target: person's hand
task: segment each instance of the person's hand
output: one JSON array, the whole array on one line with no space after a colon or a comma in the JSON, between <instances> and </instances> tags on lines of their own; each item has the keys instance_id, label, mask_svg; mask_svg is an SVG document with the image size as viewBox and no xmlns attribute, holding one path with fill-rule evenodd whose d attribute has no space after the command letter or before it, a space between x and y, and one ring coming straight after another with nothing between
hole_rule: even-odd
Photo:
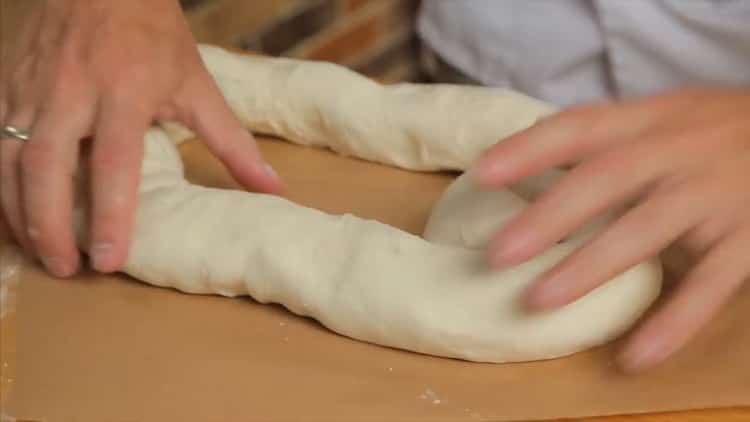
<instances>
[{"instance_id":1,"label":"person's hand","mask_svg":"<svg viewBox=\"0 0 750 422\"><path fill-rule=\"evenodd\" d=\"M29 252L38 256L51 273L63 277L72 275L80 265L72 228L72 174L77 166L80 140L91 137L90 190L92 207L89 250L94 268L105 273L119 270L126 260L133 223L145 131L156 120L179 121L196 132L242 185L273 193L281 188L280 180L263 161L251 136L232 114L205 67L176 0L41 0L17 27L24 28L12 45L4 46L3 71L0 88L0 123L29 131L31 135L27 142L10 138L0 139L0 171L2 209L15 237Z\"/></svg>"},{"instance_id":2,"label":"person's hand","mask_svg":"<svg viewBox=\"0 0 750 422\"><path fill-rule=\"evenodd\" d=\"M626 205L626 211L586 244L543 275L528 292L527 303L534 309L557 308L574 301L611 278L677 242L689 250L696 261L667 303L643 323L630 338L618 359L624 370L635 371L654 366L684 345L720 308L750 275L750 89L693 89L617 103L583 106L564 111L492 147L478 162L475 170L480 184L486 188L499 188L553 166L572 165L572 170L497 234L489 248L491 262L502 267L517 264L533 257L561 240L598 214L617 206Z\"/></svg>"}]
</instances>

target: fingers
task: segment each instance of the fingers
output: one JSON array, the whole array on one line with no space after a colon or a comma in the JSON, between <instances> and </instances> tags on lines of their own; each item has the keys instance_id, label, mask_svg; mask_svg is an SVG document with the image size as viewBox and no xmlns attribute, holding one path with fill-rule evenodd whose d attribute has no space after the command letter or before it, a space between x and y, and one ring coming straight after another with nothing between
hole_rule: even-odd
<instances>
[{"instance_id":1,"label":"fingers","mask_svg":"<svg viewBox=\"0 0 750 422\"><path fill-rule=\"evenodd\" d=\"M553 245L582 226L593 217L634 196L662 174L666 165L662 154L655 149L653 140L647 139L645 141L615 149L577 167L535 201L501 230L493 240L489 247L490 261L499 266L515 265L527 260Z\"/></svg>"},{"instance_id":2,"label":"fingers","mask_svg":"<svg viewBox=\"0 0 750 422\"><path fill-rule=\"evenodd\" d=\"M708 253L705 257L687 276L673 298L661 309L643 324L629 340L619 358L620 367L629 372L641 371L658 364L686 344L715 315L728 299L742 284L750 274L750 262L747 258L747 251L750 246L750 228L742 231L732 233Z\"/></svg>"},{"instance_id":3,"label":"fingers","mask_svg":"<svg viewBox=\"0 0 750 422\"><path fill-rule=\"evenodd\" d=\"M79 256L72 227L73 185L72 177L76 167L79 141L84 136L87 128L87 113L66 110L67 105L57 104L43 111L33 128L31 139L23 145L23 149L20 154L20 169L24 219L26 226L26 232L34 250L50 273L59 277L67 277L75 273L79 265Z\"/></svg>"},{"instance_id":4,"label":"fingers","mask_svg":"<svg viewBox=\"0 0 750 422\"><path fill-rule=\"evenodd\" d=\"M124 101L111 100L103 105L97 119L90 162L92 208L91 209L91 229L88 250L92 265L95 270L106 273L118 271L124 264L128 254L137 203L137 194L143 150L143 137L150 123L149 113L144 110L138 111Z\"/></svg>"},{"instance_id":5,"label":"fingers","mask_svg":"<svg viewBox=\"0 0 750 422\"><path fill-rule=\"evenodd\" d=\"M16 240L29 254L33 254L33 248L26 233L20 185L20 156L23 145L23 141L11 138L1 138L0 143L0 205L7 224ZM5 125L12 125L20 128L30 127L33 120L30 112L24 116L19 115L0 120Z\"/></svg>"},{"instance_id":6,"label":"fingers","mask_svg":"<svg viewBox=\"0 0 750 422\"><path fill-rule=\"evenodd\" d=\"M653 196L626 213L604 231L593 238L584 246L566 258L548 272L543 274L527 294L527 301L530 306L537 309L550 309L559 307L572 302L619 274L648 258L652 257L696 224L698 220L707 213L706 208L710 206L707 200L695 201L695 197L704 198L703 191L694 192L695 186L682 186L667 193Z\"/></svg>"},{"instance_id":7,"label":"fingers","mask_svg":"<svg viewBox=\"0 0 750 422\"><path fill-rule=\"evenodd\" d=\"M477 163L476 172L480 185L487 187L500 187L517 181L549 168L573 162L582 157L623 139L636 137L652 126L662 114L657 107L634 102L623 105L611 104L571 108L547 119L497 144L486 152Z\"/></svg>"},{"instance_id":8,"label":"fingers","mask_svg":"<svg viewBox=\"0 0 750 422\"><path fill-rule=\"evenodd\" d=\"M193 116L189 119L192 127L196 132L207 144L209 148L227 167L234 178L244 186L265 192L274 193L279 192L283 187L282 181L269 164L265 163L250 132L244 129L212 82L208 89L199 89L204 95L193 95L190 101L200 101L193 108Z\"/></svg>"}]
</instances>

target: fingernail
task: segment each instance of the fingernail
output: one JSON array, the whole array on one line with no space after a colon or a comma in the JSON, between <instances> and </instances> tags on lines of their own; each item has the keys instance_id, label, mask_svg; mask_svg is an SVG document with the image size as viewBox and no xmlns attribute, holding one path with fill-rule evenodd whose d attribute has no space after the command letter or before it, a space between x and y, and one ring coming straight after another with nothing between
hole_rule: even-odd
<instances>
[{"instance_id":1,"label":"fingernail","mask_svg":"<svg viewBox=\"0 0 750 422\"><path fill-rule=\"evenodd\" d=\"M486 186L490 181L492 173L492 168L486 164L484 160L480 160L470 171L470 177L480 186Z\"/></svg>"},{"instance_id":2,"label":"fingernail","mask_svg":"<svg viewBox=\"0 0 750 422\"><path fill-rule=\"evenodd\" d=\"M493 268L500 269L505 269L511 266L509 262L506 259L504 254L501 250L500 252L494 252L490 254L489 258L490 264Z\"/></svg>"},{"instance_id":3,"label":"fingernail","mask_svg":"<svg viewBox=\"0 0 750 422\"><path fill-rule=\"evenodd\" d=\"M511 266L515 264L520 260L520 255L519 248L511 246L502 246L495 251L491 256L491 262L493 266L500 268Z\"/></svg>"},{"instance_id":4,"label":"fingernail","mask_svg":"<svg viewBox=\"0 0 750 422\"><path fill-rule=\"evenodd\" d=\"M114 271L113 254L112 255L113 245L110 243L95 243L90 250L90 255L93 267L96 271L103 272L109 272Z\"/></svg>"},{"instance_id":5,"label":"fingernail","mask_svg":"<svg viewBox=\"0 0 750 422\"><path fill-rule=\"evenodd\" d=\"M529 242L523 239L521 235L504 232L493 244L490 249L491 251L491 262L493 266L500 267L505 267L520 264L526 259L525 251Z\"/></svg>"},{"instance_id":6,"label":"fingernail","mask_svg":"<svg viewBox=\"0 0 750 422\"><path fill-rule=\"evenodd\" d=\"M54 257L41 257L42 262L44 266L49 272L58 277L68 277L72 275L75 270L71 264L67 262L60 258Z\"/></svg>"},{"instance_id":7,"label":"fingernail","mask_svg":"<svg viewBox=\"0 0 750 422\"><path fill-rule=\"evenodd\" d=\"M505 170L505 166L493 160L485 159L480 159L472 171L473 177L480 186L485 186L501 184L503 183Z\"/></svg>"},{"instance_id":8,"label":"fingernail","mask_svg":"<svg viewBox=\"0 0 750 422\"><path fill-rule=\"evenodd\" d=\"M567 288L565 280L557 279L547 279L533 288L527 298L526 302L531 309L544 310L553 309L562 305L566 298Z\"/></svg>"}]
</instances>

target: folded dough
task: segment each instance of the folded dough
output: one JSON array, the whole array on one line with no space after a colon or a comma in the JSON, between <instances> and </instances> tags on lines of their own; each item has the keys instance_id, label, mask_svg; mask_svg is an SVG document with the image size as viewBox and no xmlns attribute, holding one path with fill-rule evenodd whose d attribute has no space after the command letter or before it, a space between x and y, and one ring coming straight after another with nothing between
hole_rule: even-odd
<instances>
[{"instance_id":1,"label":"folded dough","mask_svg":"<svg viewBox=\"0 0 750 422\"><path fill-rule=\"evenodd\" d=\"M502 270L488 269L482 249L492 230L525 206L524 195L533 195L534 183L519 186L517 191L479 192L463 176L450 188L428 223L429 241L384 224L348 215L331 215L295 204L276 196L202 187L186 182L175 144L191 136L184 128L167 123L147 133L135 232L125 272L142 281L187 292L228 296L249 295L262 303L280 303L296 314L312 317L333 331L364 341L428 354L485 362L510 362L552 358L570 354L607 342L629 328L654 300L660 291L661 268L656 260L641 263L564 309L541 313L528 312L518 299L539 274L570 253L579 242L575 236L525 264ZM249 130L278 136L298 144L332 148L335 152L413 170L466 169L486 147L555 111L550 106L507 90L460 86L404 84L384 87L341 67L332 64L236 55L215 47L200 46L203 58L232 108ZM79 223L86 221L83 205L78 210ZM78 224L79 239L85 239L84 224Z\"/></svg>"}]
</instances>

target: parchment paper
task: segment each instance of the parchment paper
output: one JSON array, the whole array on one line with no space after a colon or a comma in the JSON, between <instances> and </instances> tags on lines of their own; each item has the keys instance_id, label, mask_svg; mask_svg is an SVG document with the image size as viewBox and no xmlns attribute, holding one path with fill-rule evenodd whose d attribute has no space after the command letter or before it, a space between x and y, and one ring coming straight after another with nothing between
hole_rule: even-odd
<instances>
[{"instance_id":1,"label":"parchment paper","mask_svg":"<svg viewBox=\"0 0 750 422\"><path fill-rule=\"evenodd\" d=\"M326 421L504 421L647 412L750 404L750 292L746 288L690 347L663 366L637 377L621 375L612 364L614 345L559 360L525 364L479 364L415 354L351 340L324 329L314 321L294 316L279 306L260 305L251 300L192 295L142 284L125 276L104 276L84 273L72 280L54 280L30 264L24 266L14 312L2 320L3 412L21 419L60 421L278 421L301 420ZM419 175L274 141L264 141L261 148L289 184L288 197L295 201L331 212L350 212L419 233L431 206L453 176L436 174ZM182 147L191 179L210 186L238 187L199 142L192 142Z\"/></svg>"}]
</instances>

